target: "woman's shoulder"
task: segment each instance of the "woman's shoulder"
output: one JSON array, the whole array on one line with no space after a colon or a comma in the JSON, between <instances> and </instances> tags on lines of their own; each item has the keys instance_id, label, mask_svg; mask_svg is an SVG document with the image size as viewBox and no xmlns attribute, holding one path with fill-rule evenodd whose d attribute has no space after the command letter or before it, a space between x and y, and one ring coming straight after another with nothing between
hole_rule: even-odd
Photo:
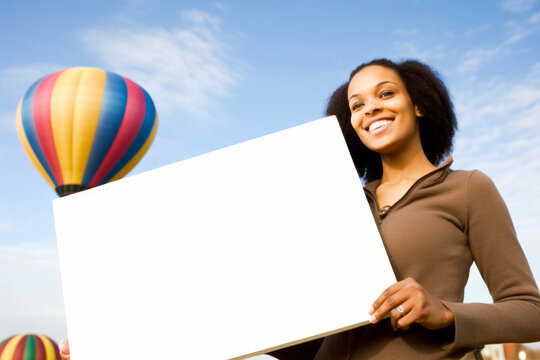
<instances>
[{"instance_id":1,"label":"woman's shoulder","mask_svg":"<svg viewBox=\"0 0 540 360\"><path fill-rule=\"evenodd\" d=\"M468 201L475 201L487 197L495 195L499 196L499 192L493 180L486 174L480 170L476 169L471 170L449 170L446 181L449 186L461 188L467 195Z\"/></svg>"},{"instance_id":2,"label":"woman's shoulder","mask_svg":"<svg viewBox=\"0 0 540 360\"><path fill-rule=\"evenodd\" d=\"M464 181L468 185L484 185L493 184L493 180L486 174L480 170L477 169L467 170L458 169L460 170L450 169L448 172L448 178L454 181Z\"/></svg>"},{"instance_id":3,"label":"woman's shoulder","mask_svg":"<svg viewBox=\"0 0 540 360\"><path fill-rule=\"evenodd\" d=\"M454 161L453 157L449 156L440 166L439 164L438 169L446 170L447 177L457 181L468 181L472 180L482 182L492 182L488 175L480 170L476 169L469 170L461 169L454 169L452 166Z\"/></svg>"}]
</instances>

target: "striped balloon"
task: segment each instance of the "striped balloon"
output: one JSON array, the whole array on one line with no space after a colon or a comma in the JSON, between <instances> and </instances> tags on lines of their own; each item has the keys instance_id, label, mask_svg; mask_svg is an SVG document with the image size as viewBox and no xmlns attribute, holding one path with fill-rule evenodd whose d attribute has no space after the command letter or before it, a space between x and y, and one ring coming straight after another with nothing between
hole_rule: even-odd
<instances>
[{"instance_id":1,"label":"striped balloon","mask_svg":"<svg viewBox=\"0 0 540 360\"><path fill-rule=\"evenodd\" d=\"M1 341L0 344L0 360L56 360L60 358L58 345L52 340L46 336L42 335L26 334L20 334Z\"/></svg>"},{"instance_id":2,"label":"striped balloon","mask_svg":"<svg viewBox=\"0 0 540 360\"><path fill-rule=\"evenodd\" d=\"M114 73L95 68L77 67L63 70L44 77L32 85L19 102L16 118L18 134L25 150L35 167L60 196L93 187L121 178L133 168L147 151L155 136L158 120L153 101L145 90L132 81Z\"/></svg>"}]
</instances>

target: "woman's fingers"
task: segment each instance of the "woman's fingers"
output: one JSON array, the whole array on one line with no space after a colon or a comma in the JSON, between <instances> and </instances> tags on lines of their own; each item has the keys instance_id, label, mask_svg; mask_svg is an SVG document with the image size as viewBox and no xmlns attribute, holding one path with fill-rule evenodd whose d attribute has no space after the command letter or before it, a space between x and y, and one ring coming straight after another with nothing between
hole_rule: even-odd
<instances>
[{"instance_id":1,"label":"woman's fingers","mask_svg":"<svg viewBox=\"0 0 540 360\"><path fill-rule=\"evenodd\" d=\"M406 279L392 285L381 294L373 304L371 313L370 322L375 323L383 319L389 312L392 318L396 319L403 314L396 310L392 315L392 311L404 303L407 299L411 297L413 292L415 291L414 286L418 284L413 280Z\"/></svg>"},{"instance_id":2,"label":"woman's fingers","mask_svg":"<svg viewBox=\"0 0 540 360\"><path fill-rule=\"evenodd\" d=\"M396 307L392 310L390 312L391 323L394 330L403 329L403 330L408 329L410 324L402 320L408 316L413 306L410 301L405 300L405 301Z\"/></svg>"},{"instance_id":3,"label":"woman's fingers","mask_svg":"<svg viewBox=\"0 0 540 360\"><path fill-rule=\"evenodd\" d=\"M61 339L59 346L60 352L60 356L62 360L70 360L70 356L69 343L67 339L63 339L62 341Z\"/></svg>"},{"instance_id":4,"label":"woman's fingers","mask_svg":"<svg viewBox=\"0 0 540 360\"><path fill-rule=\"evenodd\" d=\"M370 315L374 315L374 314L387 300L387 299L400 290L403 285L401 280L400 282L395 283L383 291L381 294L375 301L372 305L372 307L370 311Z\"/></svg>"},{"instance_id":5,"label":"woman's fingers","mask_svg":"<svg viewBox=\"0 0 540 360\"><path fill-rule=\"evenodd\" d=\"M385 290L373 304L370 314L371 315L370 322L376 323L389 314L393 330L401 329L405 330L409 328L411 324L418 323L427 328L432 329L438 329L449 326L454 322L453 315L449 309L439 300L433 297L419 284L413 278L408 278L394 284Z\"/></svg>"}]
</instances>

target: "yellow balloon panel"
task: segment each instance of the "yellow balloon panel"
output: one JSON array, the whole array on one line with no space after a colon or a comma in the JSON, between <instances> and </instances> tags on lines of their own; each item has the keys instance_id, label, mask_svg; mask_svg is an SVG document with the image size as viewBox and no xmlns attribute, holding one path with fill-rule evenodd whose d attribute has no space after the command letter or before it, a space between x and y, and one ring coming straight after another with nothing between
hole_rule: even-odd
<instances>
[{"instance_id":1,"label":"yellow balloon panel","mask_svg":"<svg viewBox=\"0 0 540 360\"><path fill-rule=\"evenodd\" d=\"M78 85L73 115L73 172L75 183L81 183L92 146L100 115L103 95L105 90L106 74L103 70L92 68L88 68L83 72Z\"/></svg>"},{"instance_id":2,"label":"yellow balloon panel","mask_svg":"<svg viewBox=\"0 0 540 360\"><path fill-rule=\"evenodd\" d=\"M35 335L40 338L43 343L43 344L45 351L46 359L48 360L52 360L56 359L56 352L54 347L47 337L40 335Z\"/></svg>"},{"instance_id":3,"label":"yellow balloon panel","mask_svg":"<svg viewBox=\"0 0 540 360\"><path fill-rule=\"evenodd\" d=\"M54 137L54 141L58 156L63 177L65 183L70 184L77 183L76 171L73 162L73 123L72 119L75 112L75 106L77 94L77 89L85 68L78 67L69 69L61 73L57 79L52 92L50 107L51 117L51 124Z\"/></svg>"},{"instance_id":4,"label":"yellow balloon panel","mask_svg":"<svg viewBox=\"0 0 540 360\"><path fill-rule=\"evenodd\" d=\"M17 335L10 340L7 344L3 351L1 357L0 355L0 360L11 360L13 356L17 346L19 342L24 335L25 334L19 334L21 335Z\"/></svg>"}]
</instances>

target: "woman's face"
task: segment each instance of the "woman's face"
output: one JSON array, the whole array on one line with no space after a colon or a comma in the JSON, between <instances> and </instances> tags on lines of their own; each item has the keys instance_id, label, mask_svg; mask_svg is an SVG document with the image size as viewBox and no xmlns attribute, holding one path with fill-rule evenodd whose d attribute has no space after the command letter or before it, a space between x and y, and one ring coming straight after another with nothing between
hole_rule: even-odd
<instances>
[{"instance_id":1,"label":"woman's face","mask_svg":"<svg viewBox=\"0 0 540 360\"><path fill-rule=\"evenodd\" d=\"M416 117L421 115L418 110L413 104L402 80L394 70L380 65L369 65L362 69L351 79L348 89L348 101L351 112L351 123L363 144L370 149L383 155L387 154L391 155L404 150L408 147L421 145L420 140L418 124Z\"/></svg>"}]
</instances>

